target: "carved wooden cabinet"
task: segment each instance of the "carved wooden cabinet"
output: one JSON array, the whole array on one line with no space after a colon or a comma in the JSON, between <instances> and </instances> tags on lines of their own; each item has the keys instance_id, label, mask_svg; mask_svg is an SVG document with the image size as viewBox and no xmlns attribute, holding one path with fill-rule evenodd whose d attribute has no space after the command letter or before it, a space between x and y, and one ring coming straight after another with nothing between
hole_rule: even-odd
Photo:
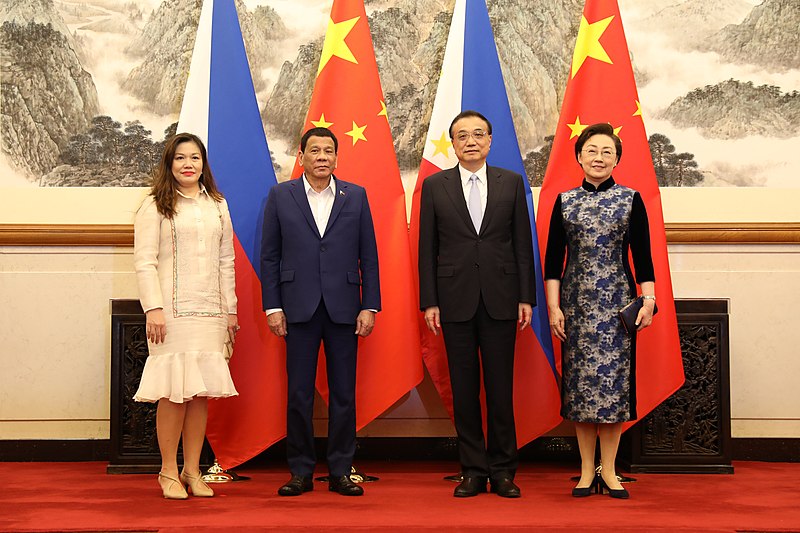
<instances>
[{"instance_id":1,"label":"carved wooden cabinet","mask_svg":"<svg viewBox=\"0 0 800 533\"><path fill-rule=\"evenodd\" d=\"M679 390L624 434L620 459L632 472L719 473L732 473L731 455L728 307L728 300L676 300L679 332L686 382Z\"/></svg>"},{"instance_id":2,"label":"carved wooden cabinet","mask_svg":"<svg viewBox=\"0 0 800 533\"><path fill-rule=\"evenodd\" d=\"M160 467L160 456L156 436L156 404L133 401L148 353L145 329L145 319L139 300L111 300L111 401L110 424L110 454L107 473L135 473L158 472Z\"/></svg>"}]
</instances>

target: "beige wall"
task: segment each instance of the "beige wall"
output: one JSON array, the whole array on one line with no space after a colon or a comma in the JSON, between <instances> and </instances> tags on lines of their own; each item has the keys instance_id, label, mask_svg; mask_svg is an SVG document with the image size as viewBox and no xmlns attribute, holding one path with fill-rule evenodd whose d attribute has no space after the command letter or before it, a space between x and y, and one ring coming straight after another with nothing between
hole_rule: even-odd
<instances>
[{"instance_id":1,"label":"beige wall","mask_svg":"<svg viewBox=\"0 0 800 533\"><path fill-rule=\"evenodd\" d=\"M109 299L137 297L130 247L98 246L0 246L0 369L0 439L103 439L109 436L110 328ZM730 300L731 392L733 437L800 437L800 388L796 384L800 371L800 325L795 308L800 299L800 244L672 244L669 248L675 298L720 298ZM1 192L3 200L0 224L131 224L133 213L145 191L141 189L7 189ZM712 189L666 189L662 193L666 222L800 222L800 189ZM364 431L363 435L453 435L452 428L430 383L426 382Z\"/></svg>"}]
</instances>

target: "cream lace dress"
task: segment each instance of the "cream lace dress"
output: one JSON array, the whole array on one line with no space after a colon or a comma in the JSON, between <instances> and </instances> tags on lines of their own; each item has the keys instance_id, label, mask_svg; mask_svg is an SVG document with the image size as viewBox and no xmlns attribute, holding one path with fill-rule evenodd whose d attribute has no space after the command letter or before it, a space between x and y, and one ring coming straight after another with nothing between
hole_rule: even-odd
<instances>
[{"instance_id":1,"label":"cream lace dress","mask_svg":"<svg viewBox=\"0 0 800 533\"><path fill-rule=\"evenodd\" d=\"M225 397L237 395L222 349L227 338L227 315L236 313L233 237L232 225L226 201L217 202L202 189L194 199L179 194L176 204L177 213L171 220L159 214L152 196L146 198L135 217L134 264L137 276L140 300L144 311L163 307L166 321L166 340L158 345L148 341L149 353L138 389L134 397L135 401L154 402L164 397L179 404L196 396Z\"/></svg>"}]
</instances>

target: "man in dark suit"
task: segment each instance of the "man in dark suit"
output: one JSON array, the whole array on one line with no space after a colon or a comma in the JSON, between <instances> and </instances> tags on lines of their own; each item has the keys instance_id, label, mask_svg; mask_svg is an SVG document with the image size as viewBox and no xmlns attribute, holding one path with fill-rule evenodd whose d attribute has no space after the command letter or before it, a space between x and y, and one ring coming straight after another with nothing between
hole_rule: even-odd
<instances>
[{"instance_id":1,"label":"man in dark suit","mask_svg":"<svg viewBox=\"0 0 800 533\"><path fill-rule=\"evenodd\" d=\"M534 267L531 232L523 179L518 173L485 165L492 141L490 122L479 112L468 110L455 117L449 131L459 165L432 175L424 181L421 194L419 249L420 303L428 328L436 334L441 326L447 353L463 480L454 491L455 497L470 497L486 491L489 478L492 492L504 497L520 497L520 490L513 482L518 461L513 404L513 371L516 325L523 329L529 325L535 300ZM482 366L487 409L487 435L484 441L480 397L480 378Z\"/></svg>"},{"instance_id":2,"label":"man in dark suit","mask_svg":"<svg viewBox=\"0 0 800 533\"><path fill-rule=\"evenodd\" d=\"M303 178L274 185L269 193L264 214L261 259L263 302L270 331L286 338L288 383L287 453L291 479L277 491L283 496L296 496L313 489L312 477L316 463L312 419L317 361L320 343L324 343L329 392L329 415L327 461L330 475L329 490L351 496L363 495L363 489L349 478L355 447L355 389L358 336L368 336L373 329L376 312L380 310L380 295L377 248L371 214L364 188L341 180L332 175L337 163L338 140L327 128L312 128L303 135L298 158L304 168Z\"/></svg>"}]
</instances>

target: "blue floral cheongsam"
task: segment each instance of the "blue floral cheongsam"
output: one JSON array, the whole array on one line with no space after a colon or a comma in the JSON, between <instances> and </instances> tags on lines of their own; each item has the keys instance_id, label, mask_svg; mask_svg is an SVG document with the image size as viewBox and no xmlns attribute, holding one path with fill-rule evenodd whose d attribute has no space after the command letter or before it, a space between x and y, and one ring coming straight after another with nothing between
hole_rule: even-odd
<instances>
[{"instance_id":1,"label":"blue floral cheongsam","mask_svg":"<svg viewBox=\"0 0 800 533\"><path fill-rule=\"evenodd\" d=\"M611 177L596 187L584 180L582 186L559 194L551 217L545 265L545 279L561 279L560 305L565 317L566 340L562 345L562 402L561 415L567 420L591 423L615 423L636 419L635 370L635 336L627 335L617 312L636 296L636 289L628 258L630 249L634 261L637 282L654 281L653 265L650 253L649 228L645 207L638 191L616 184Z\"/></svg>"}]
</instances>

